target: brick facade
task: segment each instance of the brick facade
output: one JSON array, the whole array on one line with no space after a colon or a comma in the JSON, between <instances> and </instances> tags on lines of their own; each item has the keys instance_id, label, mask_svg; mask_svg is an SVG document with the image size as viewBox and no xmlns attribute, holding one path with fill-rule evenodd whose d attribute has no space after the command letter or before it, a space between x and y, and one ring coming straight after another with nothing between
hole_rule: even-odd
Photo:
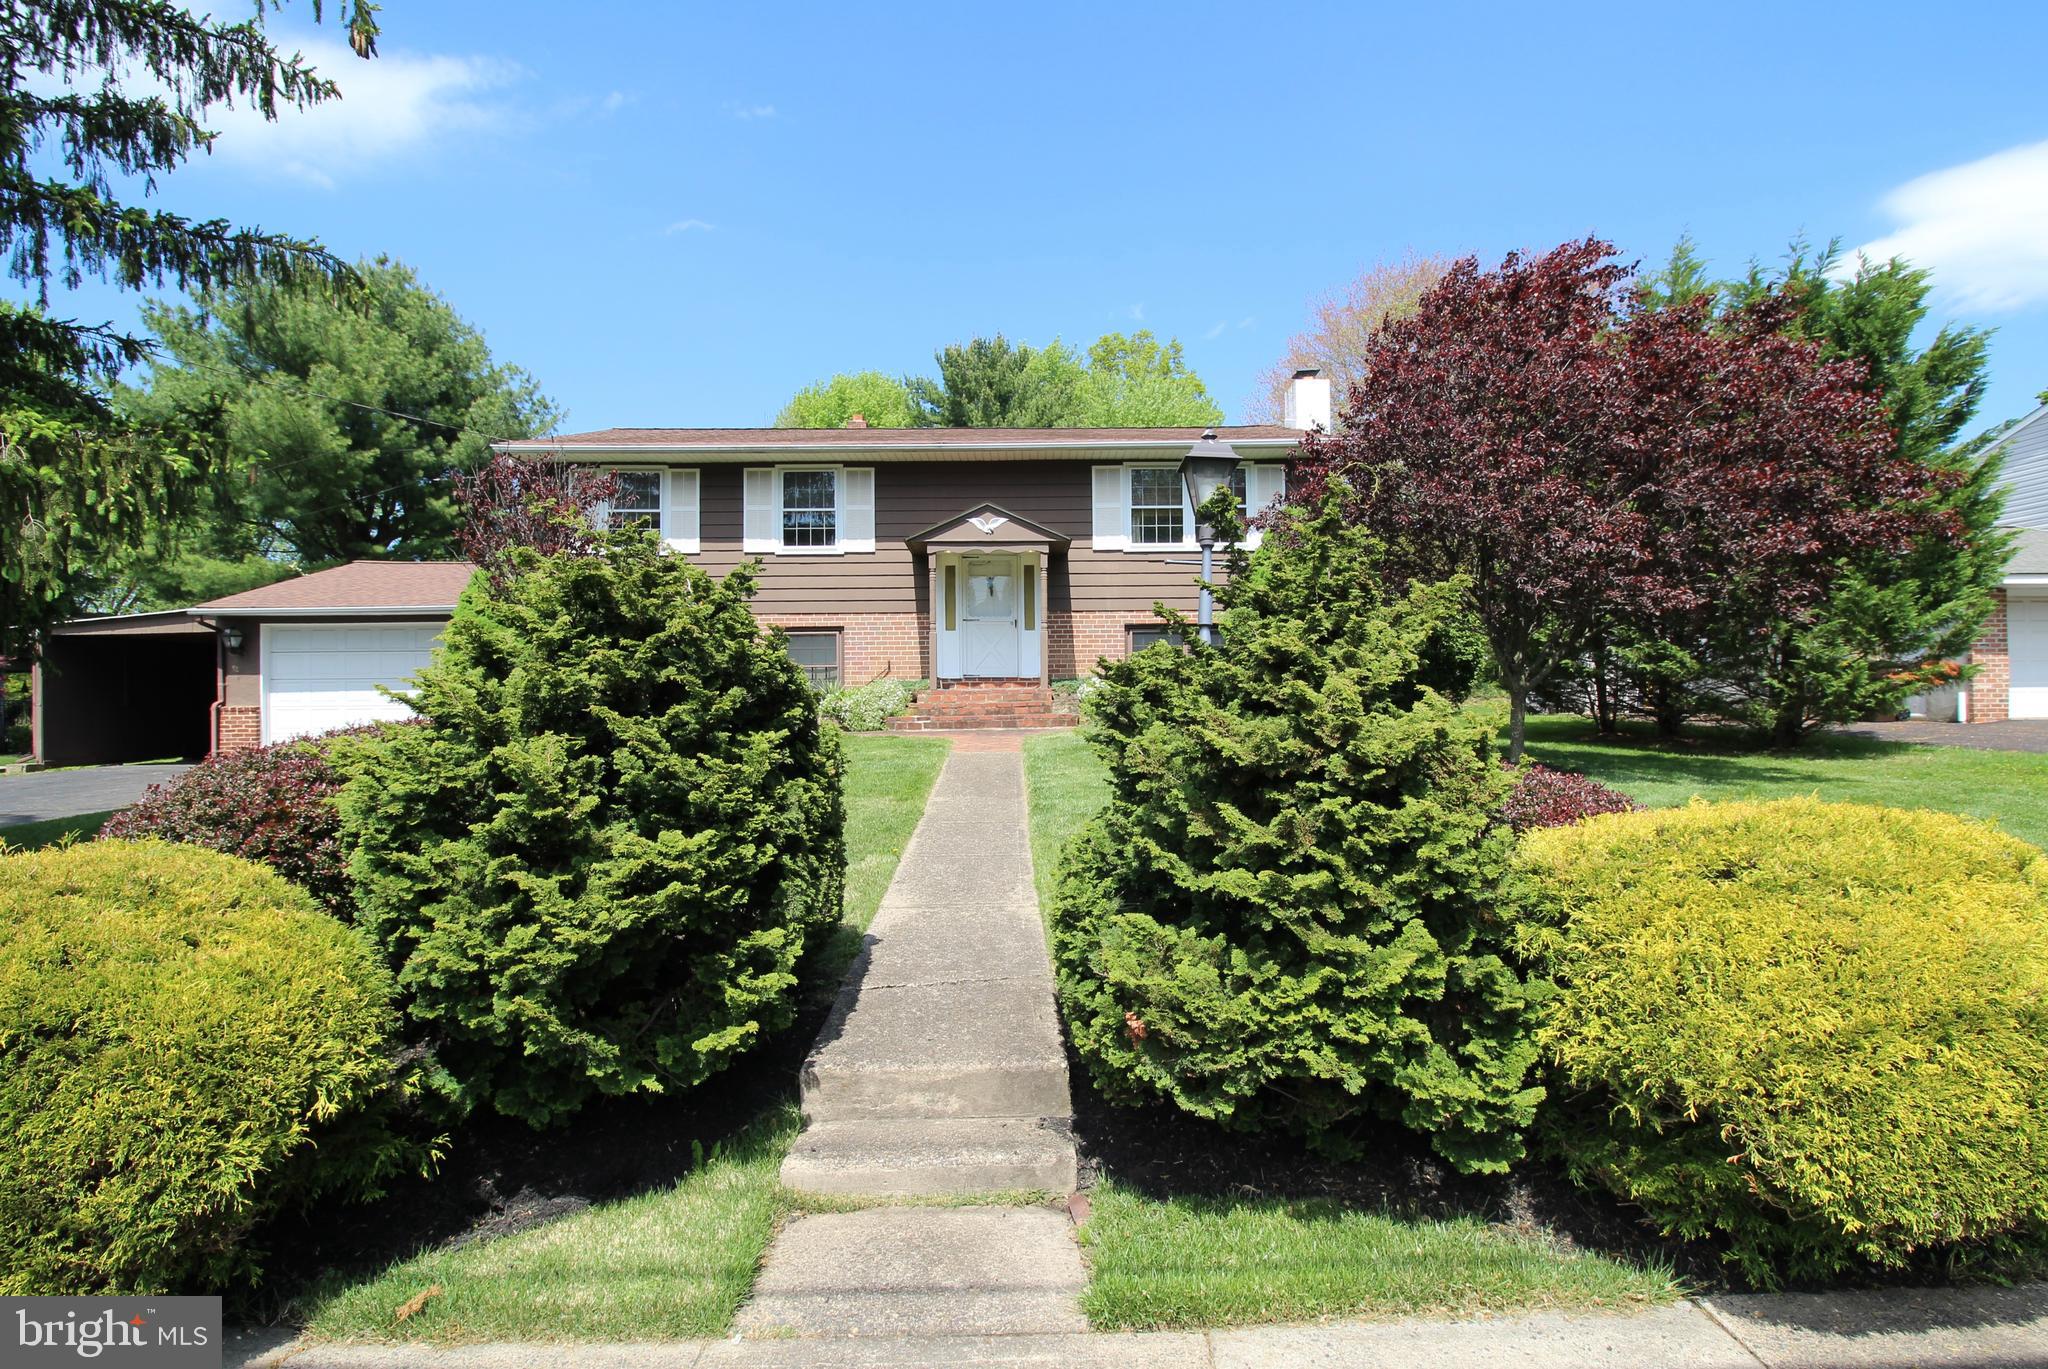
<instances>
[{"instance_id":1,"label":"brick facade","mask_svg":"<svg viewBox=\"0 0 2048 1369\"><path fill-rule=\"evenodd\" d=\"M1128 654L1128 635L1131 624L1149 620L1150 614L1095 611L1056 612L1047 616L1050 675L1056 679L1074 678L1092 673L1098 658L1121 659Z\"/></svg>"},{"instance_id":2,"label":"brick facade","mask_svg":"<svg viewBox=\"0 0 2048 1369\"><path fill-rule=\"evenodd\" d=\"M1994 591L1994 606L1969 654L1969 660L1977 669L1969 684L1969 720L1974 723L2004 721L2009 717L2011 675L2008 641L2007 596L2003 589Z\"/></svg>"},{"instance_id":3,"label":"brick facade","mask_svg":"<svg viewBox=\"0 0 2048 1369\"><path fill-rule=\"evenodd\" d=\"M929 679L929 616L922 614L871 614L767 612L756 614L761 622L791 630L814 629L837 629L840 633L840 679L848 686L862 685L878 678Z\"/></svg>"},{"instance_id":4,"label":"brick facade","mask_svg":"<svg viewBox=\"0 0 2048 1369\"><path fill-rule=\"evenodd\" d=\"M217 707L215 747L216 754L253 749L261 744L261 706L222 705Z\"/></svg>"}]
</instances>

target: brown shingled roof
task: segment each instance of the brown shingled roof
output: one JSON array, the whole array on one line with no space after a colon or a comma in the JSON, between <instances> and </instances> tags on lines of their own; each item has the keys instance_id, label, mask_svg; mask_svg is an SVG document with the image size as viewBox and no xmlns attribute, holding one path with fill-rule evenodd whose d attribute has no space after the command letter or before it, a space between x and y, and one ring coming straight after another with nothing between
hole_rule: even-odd
<instances>
[{"instance_id":1,"label":"brown shingled roof","mask_svg":"<svg viewBox=\"0 0 2048 1369\"><path fill-rule=\"evenodd\" d=\"M194 613L259 615L266 612L302 613L323 610L368 611L387 609L420 609L451 610L476 569L467 562L364 561L353 562L218 599L196 606Z\"/></svg>"},{"instance_id":2,"label":"brown shingled roof","mask_svg":"<svg viewBox=\"0 0 2048 1369\"><path fill-rule=\"evenodd\" d=\"M879 448L1050 446L1106 446L1143 443L1192 443L1206 430L1198 427L1122 428L865 428L817 429L769 428L616 428L495 444L503 449L546 450L581 447L640 447L721 449L854 447ZM1243 425L1217 428L1218 436L1229 442L1290 443L1301 440L1301 431L1280 425Z\"/></svg>"}]
</instances>

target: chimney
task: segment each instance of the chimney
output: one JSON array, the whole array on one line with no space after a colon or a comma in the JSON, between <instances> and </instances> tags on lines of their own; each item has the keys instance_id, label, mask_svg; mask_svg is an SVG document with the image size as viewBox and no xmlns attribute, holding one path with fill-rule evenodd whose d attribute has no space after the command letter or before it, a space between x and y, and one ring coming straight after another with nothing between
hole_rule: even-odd
<instances>
[{"instance_id":1,"label":"chimney","mask_svg":"<svg viewBox=\"0 0 2048 1369\"><path fill-rule=\"evenodd\" d=\"M864 429L868 427L867 421L862 413L854 412L846 421L844 426L849 429Z\"/></svg>"},{"instance_id":2,"label":"chimney","mask_svg":"<svg viewBox=\"0 0 2048 1369\"><path fill-rule=\"evenodd\" d=\"M1317 367L1304 367L1294 371L1286 389L1283 402L1283 421L1285 426L1304 431L1314 428L1327 432L1332 429L1332 400L1331 383Z\"/></svg>"}]
</instances>

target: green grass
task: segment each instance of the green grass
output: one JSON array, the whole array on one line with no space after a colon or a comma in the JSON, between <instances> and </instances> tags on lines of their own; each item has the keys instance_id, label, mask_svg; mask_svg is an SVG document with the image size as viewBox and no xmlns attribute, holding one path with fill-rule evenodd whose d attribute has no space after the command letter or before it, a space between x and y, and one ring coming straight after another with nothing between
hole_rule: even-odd
<instances>
[{"instance_id":1,"label":"green grass","mask_svg":"<svg viewBox=\"0 0 2048 1369\"><path fill-rule=\"evenodd\" d=\"M114 813L109 810L98 812L0 827L0 845L12 849L36 849L58 843L68 836L82 840L91 839Z\"/></svg>"},{"instance_id":2,"label":"green grass","mask_svg":"<svg viewBox=\"0 0 2048 1369\"><path fill-rule=\"evenodd\" d=\"M843 737L847 760L846 809L847 866L844 921L857 932L865 931L878 908L951 746L944 738L849 735Z\"/></svg>"},{"instance_id":3,"label":"green grass","mask_svg":"<svg viewBox=\"0 0 2048 1369\"><path fill-rule=\"evenodd\" d=\"M1028 801L1030 840L1037 894L1041 910L1049 913L1059 853L1072 834L1108 800L1107 769L1078 732L1064 731L1025 738L1023 745Z\"/></svg>"},{"instance_id":4,"label":"green grass","mask_svg":"<svg viewBox=\"0 0 2048 1369\"><path fill-rule=\"evenodd\" d=\"M800 1126L794 1105L781 1105L755 1121L668 1190L600 1206L524 1232L450 1249L426 1251L364 1279L331 1281L307 1295L309 1332L336 1340L432 1342L650 1340L722 1336L748 1292L779 1221L798 1206L777 1180L780 1164ZM950 747L942 738L846 737L847 874L845 927L811 967L828 996L877 908ZM396 1310L436 1285L442 1290L402 1323L395 1320Z\"/></svg>"},{"instance_id":5,"label":"green grass","mask_svg":"<svg viewBox=\"0 0 2048 1369\"><path fill-rule=\"evenodd\" d=\"M1621 738L1599 738L1585 718L1546 715L1528 720L1529 757L1555 767L1585 774L1654 807L1677 806L1696 796L1712 799L1766 798L1813 794L1823 799L1940 810L1996 820L2007 832L2048 847L2048 756L1887 742L1828 734L1813 736L1796 752L1743 750L1713 736L1691 736L1666 744L1633 732Z\"/></svg>"},{"instance_id":6,"label":"green grass","mask_svg":"<svg viewBox=\"0 0 2048 1369\"><path fill-rule=\"evenodd\" d=\"M776 1174L800 1122L792 1106L772 1113L706 1158L702 1165L666 1191L606 1204L520 1233L407 1258L372 1278L317 1294L307 1328L316 1337L357 1341L400 1340L445 1343L516 1340L556 1341L684 1339L722 1336L750 1289L785 1202ZM437 1286L440 1290L406 1321L396 1321L397 1310Z\"/></svg>"},{"instance_id":7,"label":"green grass","mask_svg":"<svg viewBox=\"0 0 2048 1369\"><path fill-rule=\"evenodd\" d=\"M1182 1329L1348 1316L1369 1317L1639 1306L1671 1301L1682 1291L1669 1270L1641 1268L1467 1219L1442 1221L1399 1219L1325 1200L1151 1199L1111 1184L1098 1187L1082 1237L1093 1269L1083 1308L1097 1329Z\"/></svg>"}]
</instances>

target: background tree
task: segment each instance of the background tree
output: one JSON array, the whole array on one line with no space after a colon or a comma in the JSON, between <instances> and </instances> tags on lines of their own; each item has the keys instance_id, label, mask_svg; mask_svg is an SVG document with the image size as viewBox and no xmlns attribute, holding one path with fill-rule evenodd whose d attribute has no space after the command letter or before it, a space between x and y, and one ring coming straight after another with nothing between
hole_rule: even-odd
<instances>
[{"instance_id":1,"label":"background tree","mask_svg":"<svg viewBox=\"0 0 2048 1369\"><path fill-rule=\"evenodd\" d=\"M618 478L612 473L580 463L500 451L474 470L455 475L453 493L462 520L455 539L463 557L488 572L494 583L503 584L521 559L514 554L525 548L545 556L593 554L604 546L604 535L597 525L598 509L617 494Z\"/></svg>"},{"instance_id":2,"label":"background tree","mask_svg":"<svg viewBox=\"0 0 2048 1369\"><path fill-rule=\"evenodd\" d=\"M304 286L248 282L204 294L199 309L156 303L146 313L169 358L153 363L146 389L122 394L123 414L225 451L192 552L226 562L289 560L308 564L363 557L440 558L455 555L458 515L448 478L484 462L491 439L535 436L553 426L558 412L525 371L494 362L483 338L404 266L381 258L358 268L363 285L353 306Z\"/></svg>"},{"instance_id":3,"label":"background tree","mask_svg":"<svg viewBox=\"0 0 2048 1369\"><path fill-rule=\"evenodd\" d=\"M929 417L912 398L911 382L872 370L854 373L841 373L801 389L776 415L775 426L793 428L842 428L854 414L862 415L870 427L899 428L929 425Z\"/></svg>"},{"instance_id":4,"label":"background tree","mask_svg":"<svg viewBox=\"0 0 2048 1369\"><path fill-rule=\"evenodd\" d=\"M1221 422L1224 415L1186 361L1178 339L1161 344L1148 330L1129 335L1105 334L1082 357L1057 339L1042 349L1011 343L1001 335L948 346L936 354L939 379L915 378L907 383L927 425L957 427L1202 426Z\"/></svg>"},{"instance_id":5,"label":"background tree","mask_svg":"<svg viewBox=\"0 0 2048 1369\"><path fill-rule=\"evenodd\" d=\"M264 4L244 23L220 23L171 5L123 0L23 0L0 11L0 246L13 279L31 288L38 308L0 310L0 652L19 655L41 626L63 615L107 547L138 547L203 471L203 462L154 438L121 432L108 418L99 382L147 352L144 338L49 315L51 286L74 287L90 274L131 289L167 283L204 290L244 276L278 281L348 283L351 269L312 241L152 210L114 199L111 179L118 173L145 193L214 137L202 124L208 109L237 100L269 117L336 98L340 91L297 56L280 53L263 31ZM333 7L359 57L375 53L376 4L337 0ZM43 161L55 162L57 175L39 173Z\"/></svg>"},{"instance_id":6,"label":"background tree","mask_svg":"<svg viewBox=\"0 0 2048 1369\"><path fill-rule=\"evenodd\" d=\"M1279 360L1259 374L1253 417L1258 421L1280 422L1287 385L1295 371L1305 366L1318 367L1332 382L1332 393L1339 411L1360 373L1374 337L1386 321L1412 315L1424 293L1448 271L1452 263L1448 257L1410 252L1394 262L1381 261L1368 267L1346 286L1310 301L1310 325L1290 338Z\"/></svg>"},{"instance_id":7,"label":"background tree","mask_svg":"<svg viewBox=\"0 0 2048 1369\"><path fill-rule=\"evenodd\" d=\"M1711 327L1705 301L1659 309L1642 305L1608 244L1591 238L1484 272L1468 257L1425 295L1416 313L1381 328L1337 433L1306 443L1296 498L1314 500L1332 476L1344 478L1350 512L1386 540L1394 570L1423 583L1464 574L1470 608L1485 631L1511 710L1509 759L1520 759L1528 697L1565 663L1582 659L1603 624L1620 617L1684 613L1709 603L1732 604L1773 624L1808 623L1852 553L1905 550L1923 523L1914 502L1925 497L1926 475L1897 457L1881 409L1852 365L1824 360L1813 345L1784 332L1784 301L1744 308Z\"/></svg>"}]
</instances>

